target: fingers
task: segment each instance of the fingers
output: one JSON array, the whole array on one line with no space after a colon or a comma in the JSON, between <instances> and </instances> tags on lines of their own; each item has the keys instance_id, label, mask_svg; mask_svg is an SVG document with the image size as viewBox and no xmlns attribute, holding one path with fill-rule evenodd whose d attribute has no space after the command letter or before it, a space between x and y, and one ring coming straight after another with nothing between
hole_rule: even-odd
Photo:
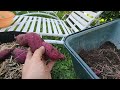
<instances>
[{"instance_id":1,"label":"fingers","mask_svg":"<svg viewBox=\"0 0 120 90\"><path fill-rule=\"evenodd\" d=\"M50 71L51 71L55 63L55 61L50 61L47 65Z\"/></svg>"},{"instance_id":2,"label":"fingers","mask_svg":"<svg viewBox=\"0 0 120 90\"><path fill-rule=\"evenodd\" d=\"M35 51L32 57L33 61L34 59L38 60L41 60L44 53L45 53L45 49L42 45L40 48Z\"/></svg>"},{"instance_id":3,"label":"fingers","mask_svg":"<svg viewBox=\"0 0 120 90\"><path fill-rule=\"evenodd\" d=\"M28 48L28 52L26 58L26 60L24 61L30 60L32 57L32 53L30 49L31 48Z\"/></svg>"}]
</instances>

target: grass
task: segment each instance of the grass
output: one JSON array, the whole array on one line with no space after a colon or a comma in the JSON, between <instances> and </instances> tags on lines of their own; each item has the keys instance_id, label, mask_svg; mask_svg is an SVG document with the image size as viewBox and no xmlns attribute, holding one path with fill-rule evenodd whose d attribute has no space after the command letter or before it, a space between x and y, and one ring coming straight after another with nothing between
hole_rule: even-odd
<instances>
[{"instance_id":1,"label":"grass","mask_svg":"<svg viewBox=\"0 0 120 90\"><path fill-rule=\"evenodd\" d=\"M58 45L54 44L55 47L59 49L59 51L63 53L66 57L65 60L61 60L56 62L51 73L52 73L52 78L55 79L76 79L75 71L74 70L71 57L67 50L65 49L64 45ZM63 15L69 13L68 11L59 11L57 14L60 19L61 19ZM18 14L21 14L26 13L26 11L23 11ZM58 37L54 37L55 39ZM14 10L13 12L15 13ZM46 36L45 39L47 38Z\"/></svg>"},{"instance_id":2,"label":"grass","mask_svg":"<svg viewBox=\"0 0 120 90\"><path fill-rule=\"evenodd\" d=\"M54 45L55 47L59 49L59 51L63 53L66 57L66 59L64 60L58 61L55 65L53 69L52 74L53 79L75 79L76 77L73 67L72 60L70 55L63 45Z\"/></svg>"}]
</instances>

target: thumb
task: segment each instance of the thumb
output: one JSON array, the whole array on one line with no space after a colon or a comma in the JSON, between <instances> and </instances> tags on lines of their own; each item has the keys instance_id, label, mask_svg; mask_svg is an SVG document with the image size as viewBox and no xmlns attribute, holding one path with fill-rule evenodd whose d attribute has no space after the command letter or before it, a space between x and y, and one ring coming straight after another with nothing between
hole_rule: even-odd
<instances>
[{"instance_id":1,"label":"thumb","mask_svg":"<svg viewBox=\"0 0 120 90\"><path fill-rule=\"evenodd\" d=\"M32 58L33 58L34 61L34 59L38 60L42 60L42 57L45 52L45 50L44 46L41 46L40 48L35 51Z\"/></svg>"},{"instance_id":2,"label":"thumb","mask_svg":"<svg viewBox=\"0 0 120 90\"><path fill-rule=\"evenodd\" d=\"M27 53L25 62L27 62L31 59L32 55L32 53L29 47L28 49L28 53Z\"/></svg>"}]
</instances>

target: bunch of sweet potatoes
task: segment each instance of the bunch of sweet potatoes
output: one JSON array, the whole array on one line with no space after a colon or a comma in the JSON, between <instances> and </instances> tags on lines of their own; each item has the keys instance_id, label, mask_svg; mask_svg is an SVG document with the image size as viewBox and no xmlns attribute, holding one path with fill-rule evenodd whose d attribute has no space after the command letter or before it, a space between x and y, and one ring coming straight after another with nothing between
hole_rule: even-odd
<instances>
[{"instance_id":1,"label":"bunch of sweet potatoes","mask_svg":"<svg viewBox=\"0 0 120 90\"><path fill-rule=\"evenodd\" d=\"M31 51L34 53L34 51L42 46L46 47L45 48L45 52L44 56L45 58L53 60L57 60L64 59L64 55L57 50L57 48L56 48L52 45L44 41L40 36L41 35L39 35L35 33L27 33L25 34L21 34L15 37L17 43L21 46L26 46L30 47ZM15 60L16 60L20 63L24 63L26 58L27 52L27 50L26 49L14 48L16 49L12 50L12 55L13 55ZM0 56L0 59L4 59L2 58L7 56L11 53L11 49L10 51L8 50L4 51L1 51L0 54L1 55L3 56Z\"/></svg>"}]
</instances>

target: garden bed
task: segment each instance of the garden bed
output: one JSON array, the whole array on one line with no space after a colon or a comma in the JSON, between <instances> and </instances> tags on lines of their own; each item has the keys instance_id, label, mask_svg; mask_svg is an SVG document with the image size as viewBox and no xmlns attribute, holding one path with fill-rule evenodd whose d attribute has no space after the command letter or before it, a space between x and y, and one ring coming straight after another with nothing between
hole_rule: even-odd
<instances>
[{"instance_id":1,"label":"garden bed","mask_svg":"<svg viewBox=\"0 0 120 90\"><path fill-rule=\"evenodd\" d=\"M120 50L118 50L116 46L112 43L108 41L109 42L106 42L103 44L97 49L89 50L91 51L80 50L79 54L80 56L88 65L95 73L99 78L104 79L120 79Z\"/></svg>"}]
</instances>

